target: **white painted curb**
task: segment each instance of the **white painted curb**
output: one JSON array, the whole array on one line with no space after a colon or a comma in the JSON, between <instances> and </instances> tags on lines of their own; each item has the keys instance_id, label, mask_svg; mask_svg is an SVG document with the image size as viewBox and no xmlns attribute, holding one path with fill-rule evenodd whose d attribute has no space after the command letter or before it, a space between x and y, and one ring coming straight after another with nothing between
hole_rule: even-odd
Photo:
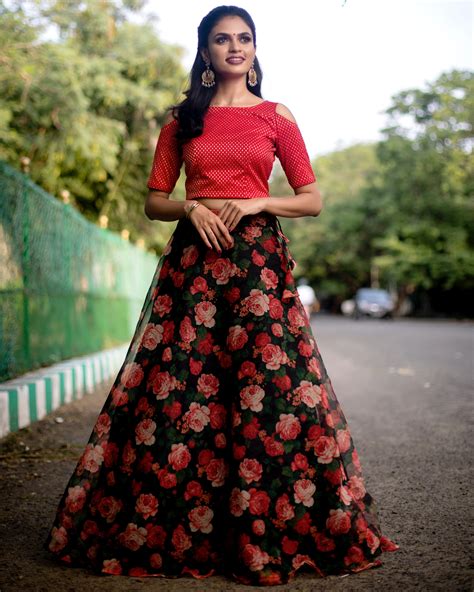
<instances>
[{"instance_id":1,"label":"white painted curb","mask_svg":"<svg viewBox=\"0 0 474 592\"><path fill-rule=\"evenodd\" d=\"M91 393L97 385L118 373L124 361L129 347L129 342L123 345L93 354L67 360L45 368L41 368L0 384L0 438L20 429L40 419L58 407Z\"/></svg>"}]
</instances>

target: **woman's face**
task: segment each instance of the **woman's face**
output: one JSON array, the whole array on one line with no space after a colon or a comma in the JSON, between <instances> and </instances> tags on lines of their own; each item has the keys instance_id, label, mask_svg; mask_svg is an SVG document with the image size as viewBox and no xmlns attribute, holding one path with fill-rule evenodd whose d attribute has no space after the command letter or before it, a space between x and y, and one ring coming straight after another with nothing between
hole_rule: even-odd
<instances>
[{"instance_id":1,"label":"woman's face","mask_svg":"<svg viewBox=\"0 0 474 592\"><path fill-rule=\"evenodd\" d=\"M229 16L221 19L211 30L208 37L208 48L203 48L201 52L203 59L211 62L211 68L222 77L246 74L249 70L255 57L256 49L254 45L254 39L251 30L242 18L236 16Z\"/></svg>"}]
</instances>

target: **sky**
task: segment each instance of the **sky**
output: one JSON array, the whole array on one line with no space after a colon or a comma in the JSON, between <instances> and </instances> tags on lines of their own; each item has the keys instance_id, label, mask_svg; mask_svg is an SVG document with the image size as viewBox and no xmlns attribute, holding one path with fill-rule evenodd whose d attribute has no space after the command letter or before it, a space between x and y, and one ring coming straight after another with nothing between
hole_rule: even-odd
<instances>
[{"instance_id":1,"label":"sky","mask_svg":"<svg viewBox=\"0 0 474 592\"><path fill-rule=\"evenodd\" d=\"M257 36L257 55L263 71L262 94L265 99L282 103L287 106L296 118L311 158L360 142L371 142L382 138L380 131L388 121L384 111L392 104L391 97L404 89L425 88L443 73L452 69L474 69L474 3L469 0L345 0L263 0L224 2L204 0L183 0L163 1L150 0L146 11L159 16L155 26L161 40L185 47L184 66L188 72L194 60L197 46L197 28L202 18L219 4L234 4L247 10L255 21Z\"/></svg>"}]
</instances>

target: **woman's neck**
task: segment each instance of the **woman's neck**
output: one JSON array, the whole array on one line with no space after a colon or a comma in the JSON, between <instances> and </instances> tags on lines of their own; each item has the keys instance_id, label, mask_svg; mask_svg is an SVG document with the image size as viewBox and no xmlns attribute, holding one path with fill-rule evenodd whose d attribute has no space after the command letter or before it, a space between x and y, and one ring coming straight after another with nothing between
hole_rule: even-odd
<instances>
[{"instance_id":1,"label":"woman's neck","mask_svg":"<svg viewBox=\"0 0 474 592\"><path fill-rule=\"evenodd\" d=\"M249 91L246 86L246 79L242 83L236 84L235 81L220 81L218 88L211 101L211 105L230 106L244 106L250 104L254 104L257 97Z\"/></svg>"}]
</instances>

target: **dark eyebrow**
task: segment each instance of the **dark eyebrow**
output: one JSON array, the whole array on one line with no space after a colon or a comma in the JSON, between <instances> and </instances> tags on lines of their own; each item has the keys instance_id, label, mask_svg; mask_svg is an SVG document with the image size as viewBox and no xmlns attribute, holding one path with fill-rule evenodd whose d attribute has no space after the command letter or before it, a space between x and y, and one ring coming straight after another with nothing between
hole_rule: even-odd
<instances>
[{"instance_id":1,"label":"dark eyebrow","mask_svg":"<svg viewBox=\"0 0 474 592\"><path fill-rule=\"evenodd\" d=\"M215 37L219 35L229 36L228 35L228 33L227 33L220 32L215 34ZM249 32L242 32L240 33L239 34L239 35L243 35L246 34L250 36L251 36L251 33Z\"/></svg>"}]
</instances>

